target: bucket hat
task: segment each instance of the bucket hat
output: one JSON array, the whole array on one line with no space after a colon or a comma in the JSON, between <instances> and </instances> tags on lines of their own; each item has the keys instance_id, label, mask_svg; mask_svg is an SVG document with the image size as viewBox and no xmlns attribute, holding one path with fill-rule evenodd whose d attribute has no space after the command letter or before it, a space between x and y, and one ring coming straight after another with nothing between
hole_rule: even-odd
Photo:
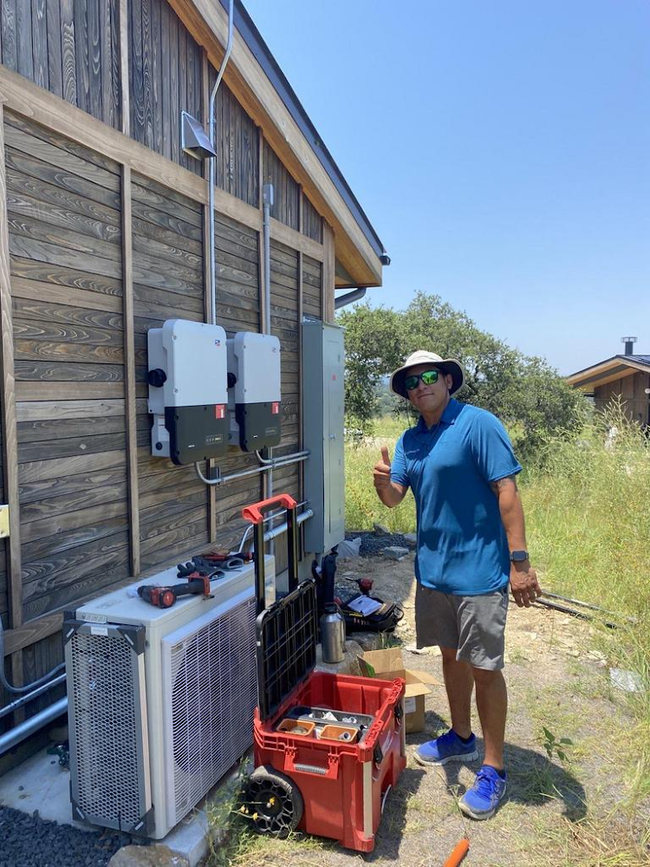
<instances>
[{"instance_id":1,"label":"bucket hat","mask_svg":"<svg viewBox=\"0 0 650 867\"><path fill-rule=\"evenodd\" d=\"M452 376L452 385L450 389L450 396L462 387L464 380L464 374L463 369L459 361L455 359L444 359L435 353L424 350L416 350L406 360L403 365L392 373L390 381L391 391L407 400L407 394L404 382L407 372L410 368L424 364L429 364L444 371Z\"/></svg>"}]
</instances>

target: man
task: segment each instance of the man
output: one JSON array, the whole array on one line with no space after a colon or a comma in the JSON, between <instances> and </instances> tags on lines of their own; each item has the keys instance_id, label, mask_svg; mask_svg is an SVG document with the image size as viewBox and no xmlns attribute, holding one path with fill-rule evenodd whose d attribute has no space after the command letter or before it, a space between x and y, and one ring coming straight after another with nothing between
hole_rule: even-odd
<instances>
[{"instance_id":1,"label":"man","mask_svg":"<svg viewBox=\"0 0 650 867\"><path fill-rule=\"evenodd\" d=\"M442 765L450 761L470 762L479 757L471 727L471 697L474 686L485 747L484 762L471 789L460 800L461 811L477 820L492 817L507 789L503 755L507 702L506 684L502 674L509 583L516 605L528 607L541 593L535 571L531 568L526 547L524 516L515 478L521 469L504 428L494 414L456 401L451 397L463 384L463 371L459 362L419 349L391 376L391 390L409 401L420 414L417 426L406 431L397 443L392 466L386 447L374 470L374 485L381 501L391 509L401 503L410 487L415 498L417 518L416 588L416 627L418 647L438 645L441 650L445 685L451 713L451 730L419 747L415 757L422 765Z\"/></svg>"}]
</instances>

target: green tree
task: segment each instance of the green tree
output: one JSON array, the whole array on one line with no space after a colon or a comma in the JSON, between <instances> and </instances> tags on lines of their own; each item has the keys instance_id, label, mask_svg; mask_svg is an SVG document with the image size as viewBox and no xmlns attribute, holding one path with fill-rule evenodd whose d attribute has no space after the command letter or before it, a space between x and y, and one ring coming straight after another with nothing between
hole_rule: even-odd
<instances>
[{"instance_id":1,"label":"green tree","mask_svg":"<svg viewBox=\"0 0 650 867\"><path fill-rule=\"evenodd\" d=\"M457 357L466 371L466 381L458 396L460 400L485 408L499 416L510 429L519 454L528 459L549 434L576 429L584 418L584 397L569 386L545 360L527 356L479 328L465 312L456 310L438 296L419 292L404 312L382 307L372 309L367 303L342 312L337 321L346 328L346 411L352 425L368 431L374 417L392 404L385 396L385 377L417 348L429 348L444 357ZM404 408L404 404L396 399L392 406Z\"/></svg>"}]
</instances>

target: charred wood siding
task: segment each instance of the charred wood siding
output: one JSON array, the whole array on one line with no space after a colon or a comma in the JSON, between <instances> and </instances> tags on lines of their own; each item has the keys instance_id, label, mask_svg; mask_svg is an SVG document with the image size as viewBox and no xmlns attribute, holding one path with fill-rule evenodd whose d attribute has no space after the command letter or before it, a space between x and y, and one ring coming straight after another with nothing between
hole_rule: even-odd
<instances>
[{"instance_id":1,"label":"charred wood siding","mask_svg":"<svg viewBox=\"0 0 650 867\"><path fill-rule=\"evenodd\" d=\"M300 186L293 178L268 144L264 142L264 171L263 184L272 183L274 188L274 203L271 209L271 216L294 229L299 230L299 224Z\"/></svg>"},{"instance_id":2,"label":"charred wood siding","mask_svg":"<svg viewBox=\"0 0 650 867\"><path fill-rule=\"evenodd\" d=\"M185 551L197 550L208 542L208 495L206 486L197 479L192 467L176 467L169 461L153 458L150 451L150 422L147 409L147 330L163 326L165 319L178 318L202 321L204 308L203 289L203 269L202 212L198 204L171 190L138 176L134 176L131 190L133 229L133 281L135 334L138 449L138 481L141 567L144 571L162 563L167 565Z\"/></svg>"},{"instance_id":3,"label":"charred wood siding","mask_svg":"<svg viewBox=\"0 0 650 867\"><path fill-rule=\"evenodd\" d=\"M130 134L135 140L198 175L202 174L202 163L184 153L180 146L181 111L185 110L194 117L201 118L202 71L203 51L190 35L165 0L141 0L129 4L129 76Z\"/></svg>"},{"instance_id":4,"label":"charred wood siding","mask_svg":"<svg viewBox=\"0 0 650 867\"><path fill-rule=\"evenodd\" d=\"M15 357L23 585L23 616L26 621L124 577L128 557L125 458L124 381L119 175L117 165L29 122L7 114L5 129Z\"/></svg>"},{"instance_id":5,"label":"charred wood siding","mask_svg":"<svg viewBox=\"0 0 650 867\"><path fill-rule=\"evenodd\" d=\"M259 200L259 139L257 127L238 102L226 85L222 82L217 93L215 105L215 148L217 152L216 163L216 182L218 187L257 208ZM216 71L210 66L210 91L216 79Z\"/></svg>"},{"instance_id":6,"label":"charred wood siding","mask_svg":"<svg viewBox=\"0 0 650 867\"><path fill-rule=\"evenodd\" d=\"M305 255L303 258L302 290L303 294L303 313L312 318L322 319L322 267L321 263Z\"/></svg>"},{"instance_id":7,"label":"charred wood siding","mask_svg":"<svg viewBox=\"0 0 650 867\"><path fill-rule=\"evenodd\" d=\"M0 26L0 63L115 128L120 127L119 40L118 0L2 0Z\"/></svg>"},{"instance_id":8,"label":"charred wood siding","mask_svg":"<svg viewBox=\"0 0 650 867\"><path fill-rule=\"evenodd\" d=\"M323 237L322 218L306 196L303 194L302 198L303 216L303 226L302 231L306 236L311 238L319 243L323 243Z\"/></svg>"},{"instance_id":9,"label":"charred wood siding","mask_svg":"<svg viewBox=\"0 0 650 867\"><path fill-rule=\"evenodd\" d=\"M299 450L300 438L299 410L300 406L299 368L300 359L298 311L299 307L299 282L298 255L296 251L278 242L271 241L271 329L273 334L279 338L281 345L281 387L282 437L280 446L274 449L274 455L288 454ZM299 502L301 501L300 466L295 464L273 472L273 492L288 492ZM281 571L287 568L286 548L282 539L276 549L276 569Z\"/></svg>"},{"instance_id":10,"label":"charred wood siding","mask_svg":"<svg viewBox=\"0 0 650 867\"><path fill-rule=\"evenodd\" d=\"M215 222L217 321L231 338L237 331L259 331L260 320L259 301L259 262L260 258L258 233L222 215L217 215ZM216 490L216 526L218 542L224 547L237 545L246 526L241 517L241 508L259 499L261 494L261 476L253 476L231 481ZM223 475L251 468L258 464L255 456L241 453L234 448L232 453L218 463Z\"/></svg>"}]
</instances>

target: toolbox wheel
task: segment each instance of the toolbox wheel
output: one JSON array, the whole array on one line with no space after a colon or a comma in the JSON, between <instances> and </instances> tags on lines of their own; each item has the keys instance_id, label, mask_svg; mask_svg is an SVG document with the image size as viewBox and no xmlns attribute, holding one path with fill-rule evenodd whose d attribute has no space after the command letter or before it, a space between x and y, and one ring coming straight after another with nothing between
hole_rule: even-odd
<instances>
[{"instance_id":1,"label":"toolbox wheel","mask_svg":"<svg viewBox=\"0 0 650 867\"><path fill-rule=\"evenodd\" d=\"M298 787L288 778L270 766L259 766L250 777L246 788L244 802L245 808L257 831L279 837L285 837L298 826L304 811L304 803Z\"/></svg>"}]
</instances>

